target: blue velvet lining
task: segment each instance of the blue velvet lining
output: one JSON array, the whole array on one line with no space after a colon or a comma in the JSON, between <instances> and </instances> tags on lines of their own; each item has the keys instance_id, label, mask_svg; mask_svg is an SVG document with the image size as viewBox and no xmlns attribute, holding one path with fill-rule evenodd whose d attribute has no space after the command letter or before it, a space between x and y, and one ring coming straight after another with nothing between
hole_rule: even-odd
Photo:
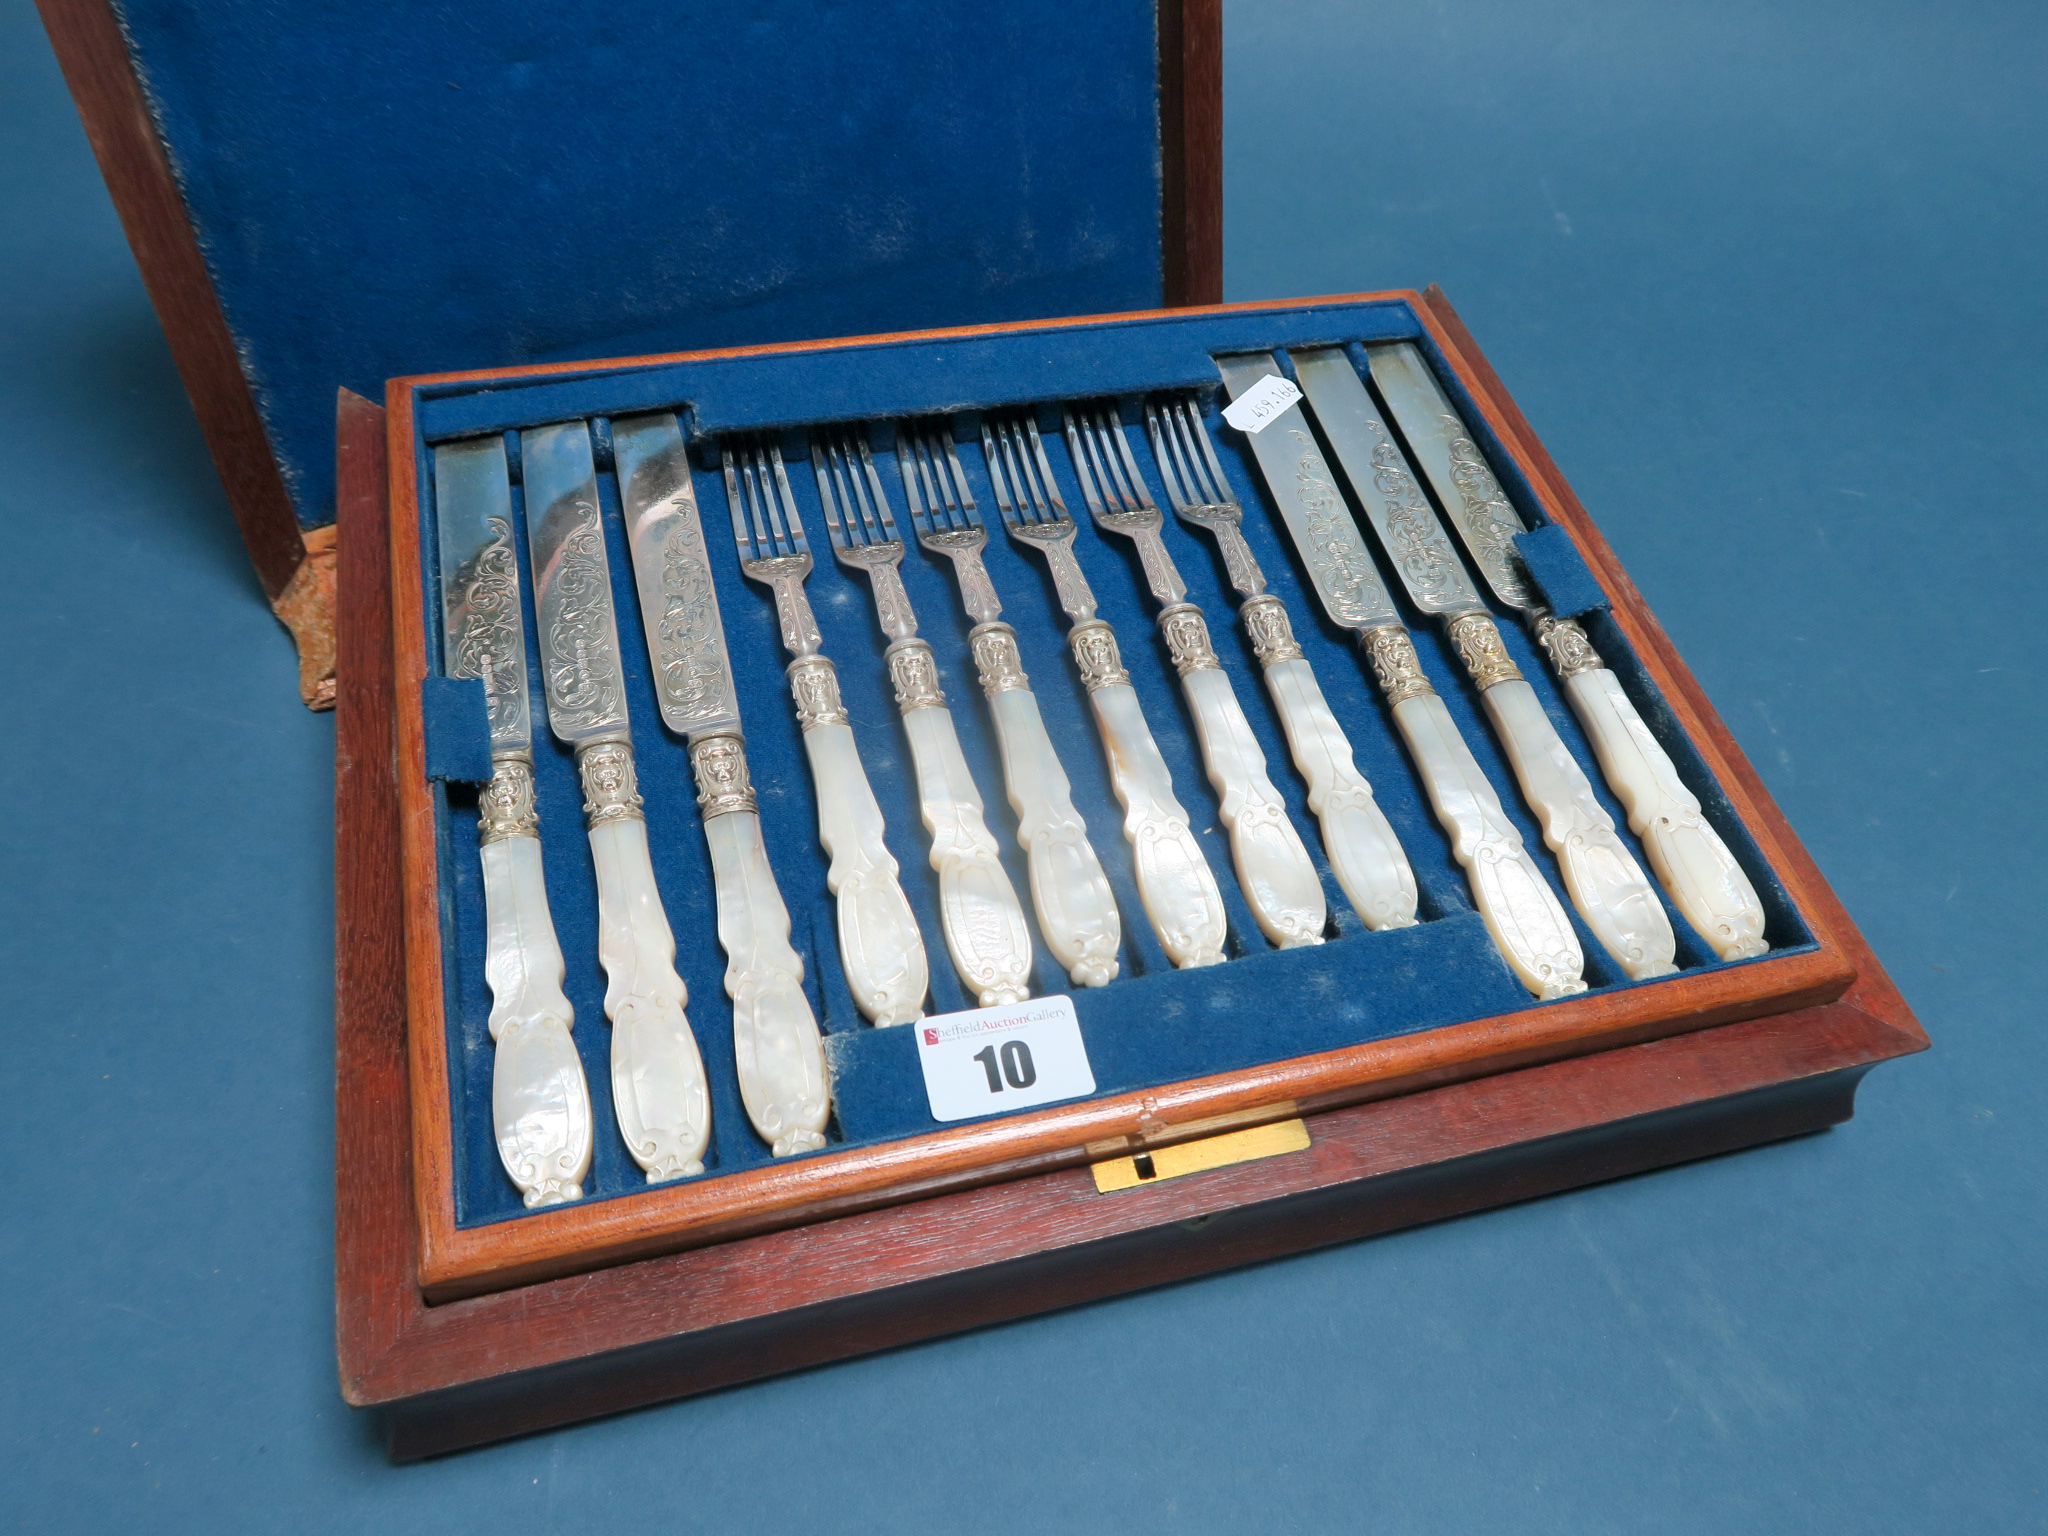
<instances>
[{"instance_id":1,"label":"blue velvet lining","mask_svg":"<svg viewBox=\"0 0 2048 1536\"><path fill-rule=\"evenodd\" d=\"M1307 951L1270 951L1238 894L1211 792L1133 550L1083 524L1077 550L1222 889L1230 919L1229 963L1197 972L1172 972L1143 918L1102 757L1043 564L992 527L987 561L1049 728L1124 914L1123 976L1103 990L1074 990L1040 946L1035 990L1073 995L1101 1094L1131 1090L1535 1006L1496 954L1352 642L1322 616L1267 505L1241 437L1221 425L1211 353L1402 336L1419 339L1525 517L1540 521L1538 505L1402 302L1383 302L1071 327L950 342L842 348L475 387L422 389L415 451L431 521L428 440L580 416L596 420L601 466L609 415L656 406L678 409L699 433L696 491L714 548L730 525L707 431L777 423L818 563L807 588L932 959L932 1013L969 1006L944 954L925 837L865 580L831 561L800 424L951 405L961 460L987 519L997 523L973 408L1034 400L1069 508L1086 507L1058 432L1057 401L1181 384L1203 389L1223 464L1248 512L1244 530L1415 869L1424 922L1406 931L1365 932L1322 865L1316 832L1211 542L1170 520L1166 538L1296 821L1322 868L1334 920L1331 941ZM723 558L714 562L766 838L835 1067L834 1147L891 1140L932 1131L910 1032L865 1027L843 984L809 782L768 596ZM599 475L651 846L714 1095L714 1136L705 1178L769 1161L739 1104L706 855L683 746L659 726L609 466ZM448 1031L457 1136L458 1221L477 1225L523 1214L492 1146L483 924L473 791L439 790ZM535 686L536 781L549 889L599 1129L587 1199L615 1198L645 1187L612 1126L594 891L572 758L541 728L546 704ZM912 547L901 570L1017 889L1029 889L950 569ZM1796 911L1608 615L1593 612L1587 628L1766 898L1769 940L1779 953L1812 943ZM1528 844L1556 872L1441 630L1415 619L1412 630L1425 667ZM1619 827L1626 828L1564 698L1520 625L1502 625L1503 638ZM1627 982L1581 925L1587 980L1597 989L1656 984ZM1689 972L1722 964L1674 911L1680 967ZM879 468L903 517L887 430L875 434ZM1132 442L1159 504L1167 504L1138 424ZM432 569L424 571L430 612L438 612Z\"/></svg>"},{"instance_id":2,"label":"blue velvet lining","mask_svg":"<svg viewBox=\"0 0 2048 1536\"><path fill-rule=\"evenodd\" d=\"M493 772L488 712L483 680L476 678L452 679L432 673L421 681L421 697L426 775L430 780L474 784L488 782Z\"/></svg>"},{"instance_id":3,"label":"blue velvet lining","mask_svg":"<svg viewBox=\"0 0 2048 1536\"><path fill-rule=\"evenodd\" d=\"M1513 540L1527 575L1551 612L1559 618L1576 618L1608 605L1609 600L1567 531L1561 525L1549 524L1514 536Z\"/></svg>"},{"instance_id":4,"label":"blue velvet lining","mask_svg":"<svg viewBox=\"0 0 2048 1536\"><path fill-rule=\"evenodd\" d=\"M874 0L858 5L700 0L368 5L329 0L115 0L154 114L301 522L330 522L333 401L337 384L375 398L386 379L407 374L1154 307L1161 301L1161 200L1155 0L1009 0L999 8Z\"/></svg>"}]
</instances>

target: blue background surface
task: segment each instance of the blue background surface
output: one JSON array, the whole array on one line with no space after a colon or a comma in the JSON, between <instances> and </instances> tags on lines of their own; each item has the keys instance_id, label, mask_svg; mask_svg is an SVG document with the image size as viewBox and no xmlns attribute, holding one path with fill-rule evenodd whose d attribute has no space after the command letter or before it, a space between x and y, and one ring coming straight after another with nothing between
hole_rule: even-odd
<instances>
[{"instance_id":1,"label":"blue background surface","mask_svg":"<svg viewBox=\"0 0 2048 1536\"><path fill-rule=\"evenodd\" d=\"M2048 12L2022 5L1238 4L1227 7L1229 293L1245 298L1442 281L1937 1041L1934 1052L1876 1072L1854 1123L1834 1133L398 1470L334 1388L331 1323L330 721L299 709L289 648L262 603L79 129L26 0L0 10L0 418L5 430L0 978L10 1174L0 1202L0 1529L202 1531L938 1530L1548 1532L2011 1531L2043 1528L2044 1163L2040 804L2044 372Z\"/></svg>"}]
</instances>

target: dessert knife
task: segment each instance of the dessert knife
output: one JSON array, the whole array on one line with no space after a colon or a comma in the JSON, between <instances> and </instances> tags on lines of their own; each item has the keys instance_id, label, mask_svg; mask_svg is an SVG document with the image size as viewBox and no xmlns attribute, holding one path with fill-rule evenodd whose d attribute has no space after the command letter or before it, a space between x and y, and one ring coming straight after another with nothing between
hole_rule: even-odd
<instances>
[{"instance_id":1,"label":"dessert knife","mask_svg":"<svg viewBox=\"0 0 2048 1536\"><path fill-rule=\"evenodd\" d=\"M997 505L1010 536L1041 551L1047 562L1059 603L1071 622L1066 637L1103 743L1114 790L1125 811L1123 830L1131 849L1139 896L1159 943L1177 969L1222 963L1227 922L1217 881L1195 837L1121 659L1113 628L1098 616L1094 595L1073 554L1076 525L1065 511L1034 418L1028 416L982 419L983 446Z\"/></svg>"},{"instance_id":2,"label":"dessert knife","mask_svg":"<svg viewBox=\"0 0 2048 1536\"><path fill-rule=\"evenodd\" d=\"M1077 986L1104 986L1119 973L1120 915L1083 820L1071 801L1071 786L1049 736L1023 666L1013 627L1001 620L1001 604L983 561L988 536L961 467L949 425L918 427L906 421L898 430L896 457L908 507L922 547L951 561L964 610L974 624L967 638L1000 747L1007 796L1016 815L1018 843L1025 849L1034 909L1047 946Z\"/></svg>"},{"instance_id":3,"label":"dessert knife","mask_svg":"<svg viewBox=\"0 0 2048 1536\"><path fill-rule=\"evenodd\" d=\"M711 1126L706 1076L684 1009L688 991L674 967L675 944L653 876L639 794L592 449L587 425L579 420L522 431L521 445L540 647L549 717L555 736L575 750L597 883L599 959L608 976L604 1008L614 1027L611 1066L615 1114L628 1148L650 1183L700 1173Z\"/></svg>"},{"instance_id":4,"label":"dessert knife","mask_svg":"<svg viewBox=\"0 0 2048 1536\"><path fill-rule=\"evenodd\" d=\"M1440 620L1481 697L1483 707L1561 869L1572 901L1596 938L1628 976L1636 980L1674 973L1675 936L1666 910L1532 689L1518 670L1438 518L1343 349L1321 347L1296 354L1301 385L1388 556L1416 607Z\"/></svg>"},{"instance_id":5,"label":"dessert knife","mask_svg":"<svg viewBox=\"0 0 2048 1536\"><path fill-rule=\"evenodd\" d=\"M1373 379L1475 563L1500 602L1520 612L1542 644L1589 739L1603 772L1673 903L1725 961L1766 954L1763 906L1745 872L1702 814L1701 805L1577 622L1552 616L1527 584L1511 539L1527 528L1414 344L1403 342L1367 346Z\"/></svg>"},{"instance_id":6,"label":"dessert knife","mask_svg":"<svg viewBox=\"0 0 2048 1536\"><path fill-rule=\"evenodd\" d=\"M1286 604L1267 590L1264 575L1241 531L1242 509L1219 462L1194 395L1165 396L1147 403L1146 414L1154 455L1178 518L1207 529L1216 540L1230 582L1240 596L1239 620L1260 661L1267 691L1279 714L1294 764L1307 784L1309 809L1318 817L1325 850L1337 882L1367 927L1374 931L1415 925L1418 893L1412 869L1366 778L1357 769L1351 747L1294 635Z\"/></svg>"},{"instance_id":7,"label":"dessert knife","mask_svg":"<svg viewBox=\"0 0 2048 1536\"><path fill-rule=\"evenodd\" d=\"M1422 669L1418 655L1322 457L1297 402L1248 437L1260 470L1325 610L1335 623L1356 633L1442 826L1495 944L1523 985L1543 999L1584 991L1582 952L1566 915ZM1233 398L1276 370L1269 355L1218 358L1218 367Z\"/></svg>"},{"instance_id":8,"label":"dessert knife","mask_svg":"<svg viewBox=\"0 0 2048 1536\"><path fill-rule=\"evenodd\" d=\"M534 797L531 731L522 608L507 459L501 435L437 446L433 476L445 642L443 670L447 677L481 679L487 702L493 774L479 796L479 843L487 930L485 972L494 999L488 1025L495 1047L492 1077L493 1129L503 1165L531 1208L579 1198L593 1155L592 1111L584 1071L572 1036L573 1010L562 990L564 962L548 906Z\"/></svg>"},{"instance_id":9,"label":"dessert knife","mask_svg":"<svg viewBox=\"0 0 2048 1536\"><path fill-rule=\"evenodd\" d=\"M1279 794L1267 774L1264 756L1213 646L1203 613L1187 599L1185 586L1162 536L1163 515L1151 499L1115 407L1068 407L1063 414L1066 438L1084 496L1097 527L1133 540L1149 589L1160 606L1156 621L1167 646L1194 721L1207 775L1219 798L1219 813L1230 833L1233 862L1242 891L1266 939L1280 949L1322 944L1328 913L1320 878Z\"/></svg>"},{"instance_id":10,"label":"dessert knife","mask_svg":"<svg viewBox=\"0 0 2048 1536\"><path fill-rule=\"evenodd\" d=\"M702 825L711 859L719 939L728 957L723 986L733 1003L735 1064L743 1102L753 1127L778 1156L820 1148L831 1103L822 1036L803 990L803 962L789 942L790 919L769 863L745 753L736 692L684 441L674 414L663 412L612 420L615 464L657 701L666 726L687 741Z\"/></svg>"},{"instance_id":11,"label":"dessert knife","mask_svg":"<svg viewBox=\"0 0 2048 1536\"><path fill-rule=\"evenodd\" d=\"M929 861L938 878L942 931L957 974L983 1008L1028 998L1033 949L1023 911L984 818L984 805L963 753L939 680L933 649L917 635L917 620L899 571L904 547L864 432L813 432L811 462L836 558L868 576L877 623L890 642L884 657L914 764L921 815L931 839Z\"/></svg>"}]
</instances>

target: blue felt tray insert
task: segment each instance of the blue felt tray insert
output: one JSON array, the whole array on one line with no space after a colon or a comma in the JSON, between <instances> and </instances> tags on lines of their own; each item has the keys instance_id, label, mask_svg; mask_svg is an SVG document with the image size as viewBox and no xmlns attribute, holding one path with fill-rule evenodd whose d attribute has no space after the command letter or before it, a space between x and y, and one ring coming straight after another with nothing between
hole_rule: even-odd
<instances>
[{"instance_id":1,"label":"blue felt tray insert","mask_svg":"<svg viewBox=\"0 0 2048 1536\"><path fill-rule=\"evenodd\" d=\"M709 432L776 425L818 563L807 588L932 961L931 1013L970 1006L945 957L922 823L865 580L833 562L804 449L803 424L951 408L962 464L992 530L987 560L1052 737L1124 914L1123 975L1105 989L1073 989L1040 945L1035 991L1073 995L1101 1094L1120 1093L1537 1006L1494 951L1354 645L1316 606L1238 435L1220 423L1212 352L1405 336L1421 341L1513 499L1536 522L1539 506L1404 302L1380 301L1046 329L970 340L845 348L421 390L415 451L424 489L421 549L434 551L429 440L506 430L517 475L516 428L579 415L593 421L602 464L610 414L671 407L698 430L696 487L708 537L723 554L727 503ZM1334 937L1312 950L1269 950L1238 893L1215 803L1131 545L1093 530L1057 428L1057 401L1184 385L1208 390L1209 426L1247 515L1244 530L1417 873L1423 922L1405 931L1366 932L1335 886L1211 541L1170 519L1166 539L1326 884ZM1144 919L1100 749L1042 561L1001 533L978 443L978 410L1034 402L1063 493L1082 526L1076 548L1227 901L1230 961L1198 972L1172 971ZM841 974L811 791L768 594L725 557L714 562L765 834L835 1069L834 1148L933 1132L910 1030L869 1028L856 1012ZM612 475L600 476L650 843L713 1092L714 1135L705 1178L770 1161L739 1104L706 855L684 748L659 725ZM436 783L459 1223L473 1226L524 1214L492 1144L482 902L473 789ZM534 751L548 885L599 1131L586 1199L614 1199L646 1188L613 1127L594 893L572 756L542 730ZM955 722L1019 894L1029 889L949 567L913 546L901 569L924 635L934 646ZM1587 628L1764 896L1774 954L1811 946L1811 935L1610 616L1593 610ZM1528 844L1556 883L1556 869L1441 630L1409 614L1422 662ZM1626 824L1552 675L1519 625L1502 623L1503 638L1626 839ZM1627 982L1580 924L1588 981L1595 989L1658 984ZM1682 970L1722 965L1674 910ZM476 709L473 693L430 689L429 713ZM1156 501L1168 505L1139 424L1128 429ZM887 431L877 435L878 467L904 520ZM429 719L429 735L460 743L466 722ZM429 614L439 613L432 567L423 572ZM547 717L535 683L535 727ZM537 654L528 590L528 647Z\"/></svg>"},{"instance_id":2,"label":"blue felt tray insert","mask_svg":"<svg viewBox=\"0 0 2048 1536\"><path fill-rule=\"evenodd\" d=\"M881 0L832 7L807 0L671 0L637 7L610 0L473 0L460 4L364 5L328 0L114 0L270 441L303 524L329 523L335 386L376 397L386 379L409 374L1154 307L1163 300L1156 0L1008 0L1000 6Z\"/></svg>"}]
</instances>

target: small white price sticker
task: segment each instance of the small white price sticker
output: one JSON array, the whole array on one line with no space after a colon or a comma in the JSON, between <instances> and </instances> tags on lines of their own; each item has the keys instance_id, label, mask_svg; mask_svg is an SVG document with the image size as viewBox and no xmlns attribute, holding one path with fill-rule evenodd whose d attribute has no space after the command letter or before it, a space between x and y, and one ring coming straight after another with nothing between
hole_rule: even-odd
<instances>
[{"instance_id":1,"label":"small white price sticker","mask_svg":"<svg viewBox=\"0 0 2048 1536\"><path fill-rule=\"evenodd\" d=\"M1247 434L1257 434L1303 397L1302 391L1292 382L1276 374L1268 374L1236 398L1221 414L1230 425Z\"/></svg>"},{"instance_id":2,"label":"small white price sticker","mask_svg":"<svg viewBox=\"0 0 2048 1536\"><path fill-rule=\"evenodd\" d=\"M942 1122L1009 1111L1092 1094L1096 1086L1071 998L1055 996L926 1018L913 1023L931 1114Z\"/></svg>"}]
</instances>

